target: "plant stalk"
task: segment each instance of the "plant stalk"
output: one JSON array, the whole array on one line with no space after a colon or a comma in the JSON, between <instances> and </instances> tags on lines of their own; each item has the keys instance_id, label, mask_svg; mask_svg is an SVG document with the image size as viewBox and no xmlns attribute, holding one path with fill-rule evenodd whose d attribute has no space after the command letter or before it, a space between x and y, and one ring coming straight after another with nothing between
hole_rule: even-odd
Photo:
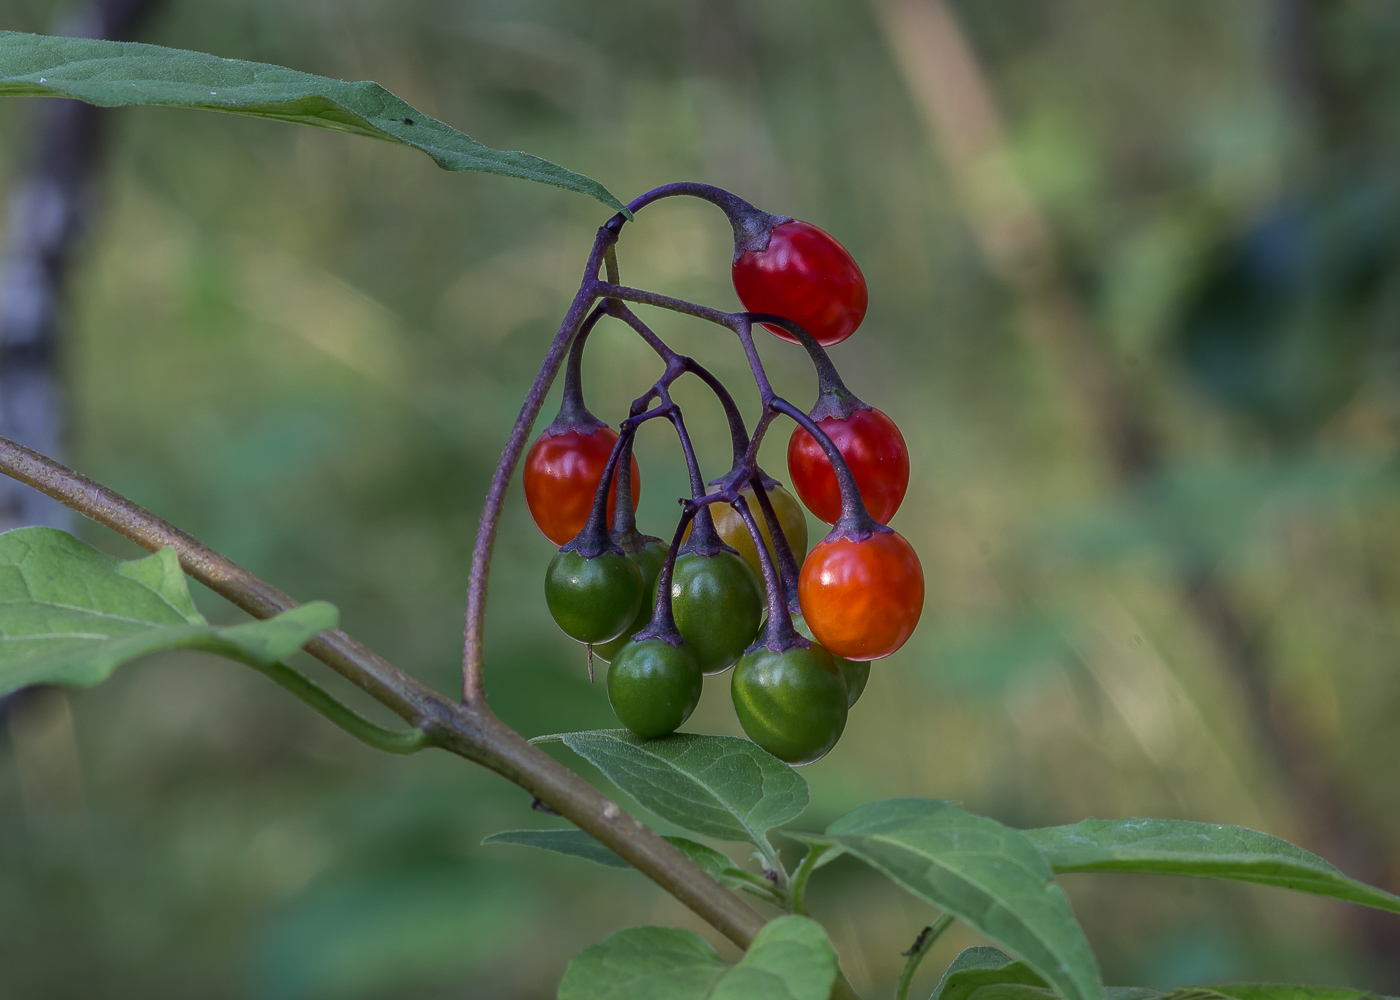
<instances>
[{"instance_id":1,"label":"plant stalk","mask_svg":"<svg viewBox=\"0 0 1400 1000\"><path fill-rule=\"evenodd\" d=\"M422 684L338 629L319 635L302 647L424 733L430 742L502 775L605 844L744 950L766 921L741 898L720 885L682 853L502 722L481 702L458 703ZM291 598L207 546L116 493L59 464L9 440L0 437L0 472L26 483L149 550L173 547L185 572L257 618L264 619L297 606Z\"/></svg>"}]
</instances>

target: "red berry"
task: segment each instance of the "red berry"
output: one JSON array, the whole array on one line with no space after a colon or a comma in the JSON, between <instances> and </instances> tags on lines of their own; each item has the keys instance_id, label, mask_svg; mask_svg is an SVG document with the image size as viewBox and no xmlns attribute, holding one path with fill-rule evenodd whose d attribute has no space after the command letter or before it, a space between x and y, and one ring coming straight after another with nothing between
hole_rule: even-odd
<instances>
[{"instance_id":1,"label":"red berry","mask_svg":"<svg viewBox=\"0 0 1400 1000\"><path fill-rule=\"evenodd\" d=\"M819 643L835 656L861 661L886 657L901 647L912 634L921 614L924 596L924 581L920 563L910 544L896 532L876 532L862 540L830 537L817 545L804 562L799 577L799 598L804 619Z\"/></svg>"},{"instance_id":2,"label":"red berry","mask_svg":"<svg viewBox=\"0 0 1400 1000\"><path fill-rule=\"evenodd\" d=\"M523 480L527 505L537 526L554 544L563 545L572 540L587 522L597 489L618 436L615 431L605 427L590 433L572 430L552 436L547 430L532 446L525 460ZM631 461L631 493L634 507L640 496L640 476L637 461L634 455ZM610 491L608 505L608 523L612 524L612 508L617 488L615 480Z\"/></svg>"},{"instance_id":3,"label":"red berry","mask_svg":"<svg viewBox=\"0 0 1400 1000\"><path fill-rule=\"evenodd\" d=\"M874 408L855 410L848 419L829 417L818 422L818 427L828 435L850 468L869 513L878 522L886 524L898 509L907 490L910 468L907 446L897 426L886 414ZM835 523L841 513L841 496L834 469L818 441L799 425L793 430L788 447L788 468L796 492L812 514L829 523Z\"/></svg>"},{"instance_id":4,"label":"red berry","mask_svg":"<svg viewBox=\"0 0 1400 1000\"><path fill-rule=\"evenodd\" d=\"M779 315L800 325L823 346L835 345L850 336L862 322L867 308L867 287L858 265L842 245L822 230L805 222L793 221L774 226L767 249L758 252L746 250L733 265L732 276L735 289L746 311ZM775 335L795 343L796 338L776 326L765 324Z\"/></svg>"}]
</instances>

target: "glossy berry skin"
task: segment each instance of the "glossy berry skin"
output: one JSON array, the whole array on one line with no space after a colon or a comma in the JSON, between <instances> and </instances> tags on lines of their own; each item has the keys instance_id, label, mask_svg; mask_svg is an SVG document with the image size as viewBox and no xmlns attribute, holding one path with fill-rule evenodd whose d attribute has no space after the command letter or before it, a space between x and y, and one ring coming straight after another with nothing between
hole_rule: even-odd
<instances>
[{"instance_id":1,"label":"glossy berry skin","mask_svg":"<svg viewBox=\"0 0 1400 1000\"><path fill-rule=\"evenodd\" d=\"M817 422L819 428L828 435L850 468L868 512L878 522L886 524L898 509L906 493L910 472L909 453L901 433L893 421L881 411L873 409L856 409L845 421L833 416ZM793 485L803 502L811 512L826 523L835 523L841 512L841 495L834 470L822 447L812 435L799 426L794 429L788 445L788 466Z\"/></svg>"},{"instance_id":2,"label":"glossy berry skin","mask_svg":"<svg viewBox=\"0 0 1400 1000\"><path fill-rule=\"evenodd\" d=\"M768 752L790 764L799 765L817 761L835 745L844 729L848 711L848 692L840 670L830 653L814 642L810 647L794 647L777 653L762 644L746 652L737 665L731 683L732 698L738 719L748 737Z\"/></svg>"},{"instance_id":3,"label":"glossy berry skin","mask_svg":"<svg viewBox=\"0 0 1400 1000\"><path fill-rule=\"evenodd\" d=\"M852 708L859 699L867 684L870 671L869 661L855 661L840 657L833 657L840 671L847 690L847 706ZM815 643L815 638L802 615L796 614L791 616L792 623L800 635Z\"/></svg>"},{"instance_id":4,"label":"glossy berry skin","mask_svg":"<svg viewBox=\"0 0 1400 1000\"><path fill-rule=\"evenodd\" d=\"M711 557L690 552L679 555L674 566L672 584L672 609L677 629L691 647L704 674L719 673L736 663L757 634L763 611L762 587L754 573L737 554L721 551Z\"/></svg>"},{"instance_id":5,"label":"glossy berry skin","mask_svg":"<svg viewBox=\"0 0 1400 1000\"><path fill-rule=\"evenodd\" d=\"M606 661L611 661L618 651L630 641L632 635L642 630L650 621L654 607L654 596L657 578L664 564L668 551L667 544L658 540L649 540L638 551L629 552L629 556L637 565L642 574L644 598L634 620L617 638L601 644L594 644L593 654Z\"/></svg>"},{"instance_id":6,"label":"glossy berry skin","mask_svg":"<svg viewBox=\"0 0 1400 1000\"><path fill-rule=\"evenodd\" d=\"M577 552L561 550L553 559L547 571L545 586L546 601L553 619L567 635L583 643L604 642L618 637L636 618L644 596L641 571L631 557L617 552L607 552L590 559Z\"/></svg>"},{"instance_id":7,"label":"glossy berry skin","mask_svg":"<svg viewBox=\"0 0 1400 1000\"><path fill-rule=\"evenodd\" d=\"M588 433L573 429L554 436L545 431L530 448L524 463L523 482L527 505L537 526L555 545L564 545L573 539L587 522L597 489L618 436L612 429L604 427ZM634 508L640 496L640 474L635 455L631 461L631 491ZM612 504L616 491L615 481L609 494L608 509L609 526L612 521Z\"/></svg>"},{"instance_id":8,"label":"glossy berry skin","mask_svg":"<svg viewBox=\"0 0 1400 1000\"><path fill-rule=\"evenodd\" d=\"M741 515L729 504L717 502L708 506L721 541L738 551L745 561L761 579L762 567L751 533ZM807 551L808 537L806 515L795 497L779 484L766 489L784 535L799 565ZM745 487L739 491L747 502L771 557L777 562L768 525L751 487Z\"/></svg>"},{"instance_id":9,"label":"glossy berry skin","mask_svg":"<svg viewBox=\"0 0 1400 1000\"><path fill-rule=\"evenodd\" d=\"M626 643L613 659L607 678L608 698L618 719L632 732L644 738L656 738L673 732L686 721L699 701L703 684L703 674L688 644L673 645L661 639L647 639L642 641Z\"/></svg>"},{"instance_id":10,"label":"glossy berry skin","mask_svg":"<svg viewBox=\"0 0 1400 1000\"><path fill-rule=\"evenodd\" d=\"M815 547L804 563L799 576L799 598L803 614L817 640L833 655L863 662L891 655L912 635L923 608L924 582L920 563L910 544L895 531L878 531L859 541L829 536Z\"/></svg>"},{"instance_id":11,"label":"glossy berry skin","mask_svg":"<svg viewBox=\"0 0 1400 1000\"><path fill-rule=\"evenodd\" d=\"M856 262L840 243L819 228L804 222L792 221L774 226L767 248L762 251L745 250L732 266L732 278L738 296L747 311L776 314L798 324L827 348L848 338L864 319L868 299L866 283ZM769 324L767 328L782 339L797 342L791 333Z\"/></svg>"}]
</instances>

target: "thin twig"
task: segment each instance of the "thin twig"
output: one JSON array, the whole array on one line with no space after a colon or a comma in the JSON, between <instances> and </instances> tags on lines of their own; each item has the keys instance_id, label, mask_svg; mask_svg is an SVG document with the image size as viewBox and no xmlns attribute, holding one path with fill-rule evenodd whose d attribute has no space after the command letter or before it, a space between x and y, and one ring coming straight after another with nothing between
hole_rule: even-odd
<instances>
[{"instance_id":1,"label":"thin twig","mask_svg":"<svg viewBox=\"0 0 1400 1000\"><path fill-rule=\"evenodd\" d=\"M484 703L463 704L449 699L416 680L339 630L323 633L302 647L426 734L428 741L501 774L605 844L741 948L747 948L765 920L736 894L718 884L685 855L494 716ZM149 550L173 547L185 572L257 618L265 619L296 606L296 602L228 559L124 497L43 456L0 437L0 472L31 485Z\"/></svg>"}]
</instances>

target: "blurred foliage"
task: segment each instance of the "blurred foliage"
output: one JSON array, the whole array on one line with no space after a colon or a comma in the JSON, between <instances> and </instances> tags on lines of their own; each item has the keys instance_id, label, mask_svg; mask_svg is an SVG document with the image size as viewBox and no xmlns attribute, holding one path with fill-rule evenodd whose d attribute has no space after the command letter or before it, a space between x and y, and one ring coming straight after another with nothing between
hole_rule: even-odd
<instances>
[{"instance_id":1,"label":"blurred foliage","mask_svg":"<svg viewBox=\"0 0 1400 1000\"><path fill-rule=\"evenodd\" d=\"M1051 221L1108 354L1167 438L1168 467L1130 496L1113 491L1061 381L1023 339L1013 306L985 271L869 7L857 0L660 2L171 0L147 40L381 84L494 147L527 149L595 177L624 198L671 179L707 180L834 232L863 264L872 298L864 329L832 353L854 389L898 420L911 447L914 479L895 524L922 554L929 590L921 632L873 675L838 749L810 769L813 826L878 795L950 797L1016 826L1141 813L1240 823L1303 841L1304 822L1260 751L1236 690L1178 598L1173 570L1198 565L1226 573L1266 632L1277 697L1292 705L1398 873L1400 526L1391 471L1400 430L1395 361L1398 12L1388 5L1326 4L1314 38L1329 84L1312 100L1280 69L1279 0L957 4L1008 115L1017 163ZM318 131L164 109L111 114L113 141L98 226L78 267L65 367L72 396L72 461L301 598L332 600L352 634L444 691L456 686L469 549L491 469L604 212L581 197L491 177L447 175L408 151ZM207 658L172 655L143 662L91 692L37 695L15 707L0 745L0 997L549 998L570 955L623 925L698 923L638 876L477 842L495 830L554 824L504 781L446 756L376 757L246 670ZM1376 986L1338 906L1261 889L1135 877L1074 876L1065 880L1111 984L1287 978ZM488 628L488 687L499 714L528 735L610 724L603 688L586 684L582 653L548 625L539 585L551 551L514 491L497 551ZM846 860L817 877L810 897L858 990L887 989L927 911ZM628 283L730 306L728 226L706 205L664 204L629 226L619 252ZM656 374L649 353L615 324L598 330L584 370L591 408L608 420ZM654 425L640 435L643 530L666 535L685 481L672 440ZM732 343L670 315L655 326L738 388L748 376ZM727 447L719 408L688 385L677 388L705 468L719 472ZM0 182L22 170L34 102L0 103ZM810 400L811 380L795 351L775 340L761 344L780 392ZM724 677L713 679L689 729L736 734ZM52 0L11 0L5 27L48 31L66 9ZM953 931L924 965L924 988L971 936ZM132 547L92 527L85 537L124 558ZM200 608L218 624L239 616L203 593ZM784 434L764 454L782 479Z\"/></svg>"}]
</instances>

